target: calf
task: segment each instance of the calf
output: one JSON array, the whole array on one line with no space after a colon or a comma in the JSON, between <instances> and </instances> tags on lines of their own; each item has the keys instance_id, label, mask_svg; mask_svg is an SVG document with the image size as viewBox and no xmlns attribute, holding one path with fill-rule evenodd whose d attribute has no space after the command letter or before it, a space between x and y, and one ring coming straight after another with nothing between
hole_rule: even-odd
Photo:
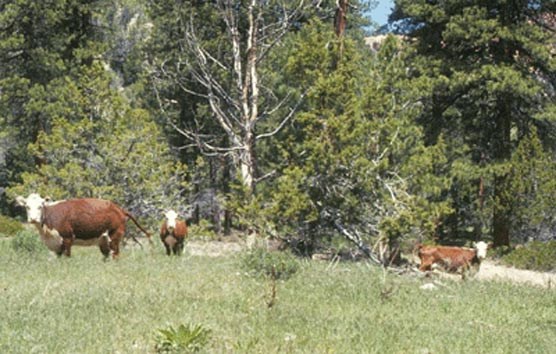
<instances>
[{"instance_id":1,"label":"calf","mask_svg":"<svg viewBox=\"0 0 556 354\"><path fill-rule=\"evenodd\" d=\"M456 272L460 269L463 277L465 272L472 266L479 268L482 260L486 257L486 253L488 246L485 242L481 241L474 244L474 249L466 248L442 246L432 246L418 245L418 255L421 261L419 269L422 271L431 270L434 265L438 265L451 272Z\"/></svg>"},{"instance_id":2,"label":"calf","mask_svg":"<svg viewBox=\"0 0 556 354\"><path fill-rule=\"evenodd\" d=\"M160 234L161 240L165 247L167 255L171 255L172 252L175 255L179 255L183 253L184 245L184 241L187 236L188 232L186 222L177 218L177 214L174 210L170 210L165 213L165 219L161 227Z\"/></svg>"},{"instance_id":3,"label":"calf","mask_svg":"<svg viewBox=\"0 0 556 354\"><path fill-rule=\"evenodd\" d=\"M15 201L26 208L28 221L37 227L42 241L49 249L59 255L64 254L69 257L72 245L98 245L102 253L107 258L112 251L112 255L115 259L119 254L119 244L124 234L128 218L132 220L141 231L145 233L150 241L150 235L137 222L132 215L111 201L90 198L65 200L57 202L50 202L49 198L43 199L38 193L32 193L26 198L18 196Z\"/></svg>"}]
</instances>

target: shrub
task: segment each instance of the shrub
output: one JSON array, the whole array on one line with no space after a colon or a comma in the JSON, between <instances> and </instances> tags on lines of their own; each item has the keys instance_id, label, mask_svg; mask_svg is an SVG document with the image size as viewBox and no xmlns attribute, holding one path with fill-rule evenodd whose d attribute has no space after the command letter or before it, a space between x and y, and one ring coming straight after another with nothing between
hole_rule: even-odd
<instances>
[{"instance_id":1,"label":"shrub","mask_svg":"<svg viewBox=\"0 0 556 354\"><path fill-rule=\"evenodd\" d=\"M212 225L205 219L201 219L199 224L188 226L188 238L193 239L207 241L216 240L218 237L217 233L212 229Z\"/></svg>"},{"instance_id":2,"label":"shrub","mask_svg":"<svg viewBox=\"0 0 556 354\"><path fill-rule=\"evenodd\" d=\"M22 224L18 221L9 217L2 215L0 215L0 235L11 236L15 235L15 234L20 231L24 229L23 228Z\"/></svg>"},{"instance_id":3,"label":"shrub","mask_svg":"<svg viewBox=\"0 0 556 354\"><path fill-rule=\"evenodd\" d=\"M503 263L519 268L541 271L556 271L556 241L543 242L537 241L533 241L521 248L517 248L512 252L502 257L501 259Z\"/></svg>"},{"instance_id":4,"label":"shrub","mask_svg":"<svg viewBox=\"0 0 556 354\"><path fill-rule=\"evenodd\" d=\"M23 231L19 231L11 241L12 250L13 248L16 252L29 253L35 253L40 252L45 250L44 246L41 242L39 236L34 232L26 230L21 230Z\"/></svg>"},{"instance_id":5,"label":"shrub","mask_svg":"<svg viewBox=\"0 0 556 354\"><path fill-rule=\"evenodd\" d=\"M158 329L155 348L157 353L168 353L177 352L184 353L182 352L191 353L198 352L204 348L208 342L210 330L204 328L200 325L192 326L186 326L182 324L176 330L171 326L167 329Z\"/></svg>"},{"instance_id":6,"label":"shrub","mask_svg":"<svg viewBox=\"0 0 556 354\"><path fill-rule=\"evenodd\" d=\"M242 259L242 269L250 275L255 276L273 277L275 279L287 279L297 272L299 268L299 263L295 257L289 251L270 252L263 248L255 248L244 255Z\"/></svg>"}]
</instances>

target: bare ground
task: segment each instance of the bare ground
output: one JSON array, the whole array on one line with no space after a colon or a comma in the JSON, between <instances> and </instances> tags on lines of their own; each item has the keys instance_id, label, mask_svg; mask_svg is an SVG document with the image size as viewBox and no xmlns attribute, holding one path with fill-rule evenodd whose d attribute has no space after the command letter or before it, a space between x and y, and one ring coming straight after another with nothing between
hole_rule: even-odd
<instances>
[{"instance_id":1,"label":"bare ground","mask_svg":"<svg viewBox=\"0 0 556 354\"><path fill-rule=\"evenodd\" d=\"M549 288L556 288L556 273L541 272L518 269L497 264L491 260L487 260L483 262L482 261L480 269L476 276L477 279L482 280L497 280L530 285L534 285Z\"/></svg>"}]
</instances>

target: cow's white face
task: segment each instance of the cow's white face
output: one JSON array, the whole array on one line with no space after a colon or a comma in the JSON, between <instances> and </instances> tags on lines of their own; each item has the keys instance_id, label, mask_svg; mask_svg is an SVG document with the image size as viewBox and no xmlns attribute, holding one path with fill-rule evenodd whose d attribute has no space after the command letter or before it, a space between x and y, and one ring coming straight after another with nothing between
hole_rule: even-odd
<instances>
[{"instance_id":1,"label":"cow's white face","mask_svg":"<svg viewBox=\"0 0 556 354\"><path fill-rule=\"evenodd\" d=\"M486 258L488 244L483 241L478 241L480 242L474 243L474 247L477 251L477 257L482 260L482 259Z\"/></svg>"},{"instance_id":2,"label":"cow's white face","mask_svg":"<svg viewBox=\"0 0 556 354\"><path fill-rule=\"evenodd\" d=\"M172 210L169 210L164 214L166 218L166 221L168 229L174 229L176 226L177 216L178 216L176 212Z\"/></svg>"},{"instance_id":3,"label":"cow's white face","mask_svg":"<svg viewBox=\"0 0 556 354\"><path fill-rule=\"evenodd\" d=\"M16 199L17 204L26 208L28 222L37 224L41 222L41 220L44 204L50 199L44 199L37 193L31 193L26 199L21 196L17 196Z\"/></svg>"}]
</instances>

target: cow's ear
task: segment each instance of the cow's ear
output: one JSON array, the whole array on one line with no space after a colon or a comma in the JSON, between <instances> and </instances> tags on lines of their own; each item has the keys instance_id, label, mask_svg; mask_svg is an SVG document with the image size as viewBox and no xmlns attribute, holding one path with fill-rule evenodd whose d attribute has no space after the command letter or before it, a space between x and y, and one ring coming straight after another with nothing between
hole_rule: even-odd
<instances>
[{"instance_id":1,"label":"cow's ear","mask_svg":"<svg viewBox=\"0 0 556 354\"><path fill-rule=\"evenodd\" d=\"M15 200L17 204L17 205L22 206L26 206L26 202L25 198L21 196L17 196Z\"/></svg>"},{"instance_id":2,"label":"cow's ear","mask_svg":"<svg viewBox=\"0 0 556 354\"><path fill-rule=\"evenodd\" d=\"M44 198L44 202L51 202L52 200L53 199L49 196L47 196Z\"/></svg>"}]
</instances>

